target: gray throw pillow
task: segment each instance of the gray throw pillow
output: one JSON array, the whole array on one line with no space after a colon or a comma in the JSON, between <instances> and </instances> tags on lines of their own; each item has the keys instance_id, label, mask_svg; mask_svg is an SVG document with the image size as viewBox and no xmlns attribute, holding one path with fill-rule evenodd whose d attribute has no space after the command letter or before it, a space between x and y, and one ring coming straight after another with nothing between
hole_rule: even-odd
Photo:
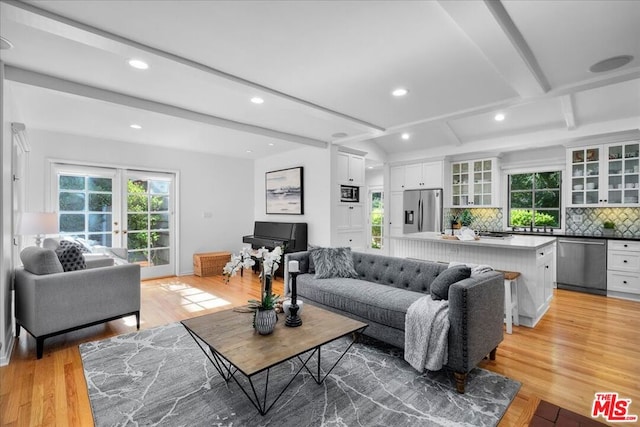
<instances>
[{"instance_id":1,"label":"gray throw pillow","mask_svg":"<svg viewBox=\"0 0 640 427\"><path fill-rule=\"evenodd\" d=\"M431 298L434 300L448 300L448 295L449 287L453 284L470 277L471 273L471 269L463 264L458 266L452 267L442 271L431 283L430 292Z\"/></svg>"},{"instance_id":2,"label":"gray throw pillow","mask_svg":"<svg viewBox=\"0 0 640 427\"><path fill-rule=\"evenodd\" d=\"M353 260L350 247L342 248L318 248L312 251L311 255L315 268L315 278L318 279L339 277L342 278L357 278L358 275L354 268Z\"/></svg>"},{"instance_id":3,"label":"gray throw pillow","mask_svg":"<svg viewBox=\"0 0 640 427\"><path fill-rule=\"evenodd\" d=\"M61 241L61 245L55 251L55 252L65 272L69 271L82 270L86 269L86 265L83 254L73 242L69 242L72 244L67 245L63 245Z\"/></svg>"},{"instance_id":4,"label":"gray throw pillow","mask_svg":"<svg viewBox=\"0 0 640 427\"><path fill-rule=\"evenodd\" d=\"M42 275L56 273L60 273L64 271L62 266L54 250L33 246L24 249L20 254L20 258L23 264L25 270L33 274Z\"/></svg>"}]
</instances>

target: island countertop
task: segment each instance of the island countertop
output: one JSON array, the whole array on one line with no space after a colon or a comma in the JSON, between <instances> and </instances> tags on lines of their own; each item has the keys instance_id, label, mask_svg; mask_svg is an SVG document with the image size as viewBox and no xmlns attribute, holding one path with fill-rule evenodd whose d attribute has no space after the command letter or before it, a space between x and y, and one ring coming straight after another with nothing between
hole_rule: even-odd
<instances>
[{"instance_id":1,"label":"island countertop","mask_svg":"<svg viewBox=\"0 0 640 427\"><path fill-rule=\"evenodd\" d=\"M490 238L482 237L478 240L464 240L448 239L444 238L442 234L431 232L405 234L400 236L391 236L390 239L410 240L435 241L453 245L463 245L484 246L498 248L503 248L529 250L534 250L540 248L556 241L556 237L547 235L543 236L539 235L512 235L512 237L502 239L498 238Z\"/></svg>"}]
</instances>

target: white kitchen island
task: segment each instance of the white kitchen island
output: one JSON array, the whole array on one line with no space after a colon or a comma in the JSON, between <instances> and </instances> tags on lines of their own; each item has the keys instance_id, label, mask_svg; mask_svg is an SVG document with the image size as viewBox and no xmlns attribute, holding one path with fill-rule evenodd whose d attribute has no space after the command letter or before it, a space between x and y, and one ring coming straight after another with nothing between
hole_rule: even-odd
<instances>
[{"instance_id":1,"label":"white kitchen island","mask_svg":"<svg viewBox=\"0 0 640 427\"><path fill-rule=\"evenodd\" d=\"M388 238L390 256L445 262L453 261L477 264L487 264L498 270L516 271L521 273L518 282L519 324L533 328L548 309L553 295L553 288L556 281L556 238L551 236L514 235L513 237L504 239L486 238L471 241L449 240L436 233L415 233Z\"/></svg>"}]
</instances>

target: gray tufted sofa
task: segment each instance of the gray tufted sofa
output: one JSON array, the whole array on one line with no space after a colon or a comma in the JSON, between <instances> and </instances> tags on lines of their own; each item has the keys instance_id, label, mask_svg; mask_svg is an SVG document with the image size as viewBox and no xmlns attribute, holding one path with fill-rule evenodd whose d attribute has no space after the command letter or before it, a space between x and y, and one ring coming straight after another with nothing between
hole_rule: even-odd
<instances>
[{"instance_id":1,"label":"gray tufted sofa","mask_svg":"<svg viewBox=\"0 0 640 427\"><path fill-rule=\"evenodd\" d=\"M316 279L309 268L309 251L286 254L286 260L298 260L300 271L297 281L297 293L306 302L370 324L364 334L404 349L405 316L410 304L429 293L431 283L438 274L447 268L447 264L390 257L358 252L351 253L358 279L344 278ZM454 371L457 391L463 394L467 375L476 365L488 355L494 360L497 346L503 339L504 293L503 274L492 271L454 283L449 289L449 314L450 328L448 336L448 367Z\"/></svg>"}]
</instances>

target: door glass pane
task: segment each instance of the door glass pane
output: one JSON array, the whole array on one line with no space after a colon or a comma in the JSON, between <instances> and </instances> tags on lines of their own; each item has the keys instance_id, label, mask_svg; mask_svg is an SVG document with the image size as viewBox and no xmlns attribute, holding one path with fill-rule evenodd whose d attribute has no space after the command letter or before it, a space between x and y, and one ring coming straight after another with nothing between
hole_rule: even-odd
<instances>
[{"instance_id":1,"label":"door glass pane","mask_svg":"<svg viewBox=\"0 0 640 427\"><path fill-rule=\"evenodd\" d=\"M128 194L127 199L127 226L128 230L127 243L129 254L129 261L139 263L143 266L149 267L170 264L171 255L170 202L171 181L151 179L131 179L127 181Z\"/></svg>"},{"instance_id":2,"label":"door glass pane","mask_svg":"<svg viewBox=\"0 0 640 427\"><path fill-rule=\"evenodd\" d=\"M111 233L112 229L112 218L111 214L88 214L88 232L106 232Z\"/></svg>"},{"instance_id":3,"label":"door glass pane","mask_svg":"<svg viewBox=\"0 0 640 427\"><path fill-rule=\"evenodd\" d=\"M70 176L62 173L58 175L59 191L58 196L59 228L60 234L86 240L91 245L98 245L111 247L112 241L112 225L113 195L112 191L113 181L110 177L93 176L89 173L83 176L76 174Z\"/></svg>"},{"instance_id":4,"label":"door glass pane","mask_svg":"<svg viewBox=\"0 0 640 427\"><path fill-rule=\"evenodd\" d=\"M79 193L61 192L59 195L59 206L60 210L65 211L83 211L85 207L85 194Z\"/></svg>"},{"instance_id":5,"label":"door glass pane","mask_svg":"<svg viewBox=\"0 0 640 427\"><path fill-rule=\"evenodd\" d=\"M60 190L85 190L85 177L79 176L73 176L63 175L59 177L59 186Z\"/></svg>"},{"instance_id":6,"label":"door glass pane","mask_svg":"<svg viewBox=\"0 0 640 427\"><path fill-rule=\"evenodd\" d=\"M85 228L85 214L60 214L59 223L59 228L61 233L79 233L84 232Z\"/></svg>"},{"instance_id":7,"label":"door glass pane","mask_svg":"<svg viewBox=\"0 0 640 427\"><path fill-rule=\"evenodd\" d=\"M95 193L93 194L89 193L89 202L88 209L89 211L106 212L112 212L112 194L108 193L100 194Z\"/></svg>"},{"instance_id":8,"label":"door glass pane","mask_svg":"<svg viewBox=\"0 0 640 427\"><path fill-rule=\"evenodd\" d=\"M107 192L112 192L112 178L108 178L88 177L88 190L92 191Z\"/></svg>"}]
</instances>

